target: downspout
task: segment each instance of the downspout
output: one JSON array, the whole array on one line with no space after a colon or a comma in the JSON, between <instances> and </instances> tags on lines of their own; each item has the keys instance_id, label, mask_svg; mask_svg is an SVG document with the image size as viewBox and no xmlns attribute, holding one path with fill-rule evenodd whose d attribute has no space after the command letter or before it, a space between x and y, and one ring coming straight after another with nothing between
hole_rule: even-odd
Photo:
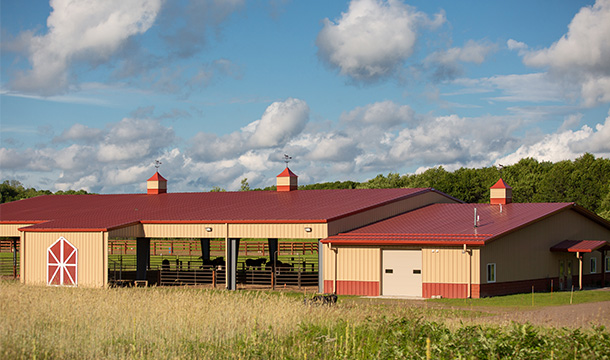
<instances>
[{"instance_id":1,"label":"downspout","mask_svg":"<svg viewBox=\"0 0 610 360\"><path fill-rule=\"evenodd\" d=\"M333 294L337 294L337 287L338 267L338 249L336 248L332 248L332 243L330 249L330 250L334 252L335 253L334 270L334 279L333 290Z\"/></svg>"},{"instance_id":2,"label":"downspout","mask_svg":"<svg viewBox=\"0 0 610 360\"><path fill-rule=\"evenodd\" d=\"M468 279L467 294L467 298L471 298L471 294L472 280L471 274L472 268L471 269L472 255L472 250L467 249L467 245L463 243L463 253L467 254L468 256L468 266L467 275Z\"/></svg>"}]
</instances>

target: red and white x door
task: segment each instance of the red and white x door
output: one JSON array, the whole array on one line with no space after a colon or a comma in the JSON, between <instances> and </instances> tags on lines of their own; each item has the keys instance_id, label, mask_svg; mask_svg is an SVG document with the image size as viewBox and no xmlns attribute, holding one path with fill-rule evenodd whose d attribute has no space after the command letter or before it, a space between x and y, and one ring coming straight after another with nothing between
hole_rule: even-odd
<instances>
[{"instance_id":1,"label":"red and white x door","mask_svg":"<svg viewBox=\"0 0 610 360\"><path fill-rule=\"evenodd\" d=\"M77 286L77 266L78 250L68 241L63 237L61 237L47 249L47 285L60 285Z\"/></svg>"}]
</instances>

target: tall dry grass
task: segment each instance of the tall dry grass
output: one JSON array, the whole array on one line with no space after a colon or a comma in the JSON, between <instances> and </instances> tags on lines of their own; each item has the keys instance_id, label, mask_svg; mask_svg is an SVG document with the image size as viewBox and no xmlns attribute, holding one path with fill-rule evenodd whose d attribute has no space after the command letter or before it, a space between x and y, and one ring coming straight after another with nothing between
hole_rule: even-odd
<instances>
[{"instance_id":1,"label":"tall dry grass","mask_svg":"<svg viewBox=\"0 0 610 360\"><path fill-rule=\"evenodd\" d=\"M212 290L185 288L142 288L96 289L26 286L14 282L0 281L0 359L331 359L368 359L425 358L428 351L434 359L474 358L553 359L577 359L610 358L610 334L602 327L587 330L573 329L536 328L528 324L509 326L481 325L467 321L472 312L461 310L427 308L426 303L419 307L363 301L344 301L334 306L313 306L304 304L301 298L278 293Z\"/></svg>"},{"instance_id":2,"label":"tall dry grass","mask_svg":"<svg viewBox=\"0 0 610 360\"><path fill-rule=\"evenodd\" d=\"M37 286L26 286L12 282L0 282L0 356L5 359L38 357L63 358L122 358L126 357L182 358L186 356L199 358L214 357L205 351L225 349L236 342L256 343L286 338L304 326L328 327L339 318L356 323L362 320L366 315L362 307L358 309L348 307L304 306L299 298L261 292L235 292L204 290L188 288L141 288L95 289Z\"/></svg>"}]
</instances>

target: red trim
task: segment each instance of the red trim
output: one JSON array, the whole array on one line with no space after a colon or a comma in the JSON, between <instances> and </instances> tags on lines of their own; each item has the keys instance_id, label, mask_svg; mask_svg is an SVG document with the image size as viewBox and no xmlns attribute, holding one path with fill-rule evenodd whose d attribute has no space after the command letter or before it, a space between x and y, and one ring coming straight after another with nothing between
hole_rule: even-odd
<instances>
[{"instance_id":1,"label":"red trim","mask_svg":"<svg viewBox=\"0 0 610 360\"><path fill-rule=\"evenodd\" d=\"M491 198L490 200L490 204L503 204L503 205L512 203L512 198Z\"/></svg>"},{"instance_id":2,"label":"red trim","mask_svg":"<svg viewBox=\"0 0 610 360\"><path fill-rule=\"evenodd\" d=\"M37 220L35 221L26 221L28 222L20 221L0 221L0 224L22 224L25 226L30 226L36 224L43 223L48 221L50 220Z\"/></svg>"},{"instance_id":3,"label":"red trim","mask_svg":"<svg viewBox=\"0 0 610 360\"><path fill-rule=\"evenodd\" d=\"M167 181L166 179L157 172L151 177L146 181Z\"/></svg>"},{"instance_id":4,"label":"red trim","mask_svg":"<svg viewBox=\"0 0 610 360\"><path fill-rule=\"evenodd\" d=\"M365 240L329 240L327 239L320 242L324 244L343 245L442 245L453 246L466 244L472 246L481 246L485 245L485 241L467 241L459 240L437 241L413 240L373 240L369 241Z\"/></svg>"},{"instance_id":5,"label":"red trim","mask_svg":"<svg viewBox=\"0 0 610 360\"><path fill-rule=\"evenodd\" d=\"M293 191L297 190L297 186L295 185L284 185L282 186L277 186L277 191L280 192L286 192Z\"/></svg>"},{"instance_id":6,"label":"red trim","mask_svg":"<svg viewBox=\"0 0 610 360\"><path fill-rule=\"evenodd\" d=\"M106 232L109 230L105 228L91 228L93 229L87 228L35 228L29 229L31 228L20 228L17 230L25 232Z\"/></svg>"},{"instance_id":7,"label":"red trim","mask_svg":"<svg viewBox=\"0 0 610 360\"><path fill-rule=\"evenodd\" d=\"M440 296L444 298L468 298L468 284L460 284L438 283L422 283L422 296L425 298L430 298L434 296ZM471 284L471 298L479 298L480 294L480 289L479 284Z\"/></svg>"},{"instance_id":8,"label":"red trim","mask_svg":"<svg viewBox=\"0 0 610 360\"><path fill-rule=\"evenodd\" d=\"M138 222L145 224L228 224L295 224L318 223L326 223L328 220L320 219L314 219L310 220L259 220L255 221L251 220L142 220Z\"/></svg>"},{"instance_id":9,"label":"red trim","mask_svg":"<svg viewBox=\"0 0 610 360\"><path fill-rule=\"evenodd\" d=\"M150 195L164 194L167 193L167 189L147 189L147 194Z\"/></svg>"},{"instance_id":10,"label":"red trim","mask_svg":"<svg viewBox=\"0 0 610 360\"><path fill-rule=\"evenodd\" d=\"M380 285L378 281L357 281L337 280L337 289L336 294L341 295L349 295L372 296L380 296ZM324 280L324 293L333 293L334 280Z\"/></svg>"}]
</instances>

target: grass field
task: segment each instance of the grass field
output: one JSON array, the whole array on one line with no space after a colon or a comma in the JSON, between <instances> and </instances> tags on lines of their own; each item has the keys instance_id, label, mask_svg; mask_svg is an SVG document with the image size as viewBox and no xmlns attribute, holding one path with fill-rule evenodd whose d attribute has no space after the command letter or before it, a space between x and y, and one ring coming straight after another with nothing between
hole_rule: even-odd
<instances>
[{"instance_id":1,"label":"grass field","mask_svg":"<svg viewBox=\"0 0 610 360\"><path fill-rule=\"evenodd\" d=\"M509 295L477 299L431 299L427 302L456 306L467 307L498 307L525 308L566 305L605 301L610 301L610 291L577 291L573 292L563 291L551 293L547 292L543 293Z\"/></svg>"},{"instance_id":2,"label":"grass field","mask_svg":"<svg viewBox=\"0 0 610 360\"><path fill-rule=\"evenodd\" d=\"M407 305L408 303L390 305L373 299L348 298L333 306L305 305L301 294L292 294L252 291L229 292L186 288L141 288L95 289L25 286L13 281L0 281L0 358L5 359L147 359L378 359L426 359L428 350L431 359L499 359L610 359L610 333L602 327L589 327L581 329L538 327L527 324L499 325L475 325L466 320L472 315L469 310ZM449 319L464 318L464 324L446 323ZM586 301L596 301L595 296Z\"/></svg>"}]
</instances>

